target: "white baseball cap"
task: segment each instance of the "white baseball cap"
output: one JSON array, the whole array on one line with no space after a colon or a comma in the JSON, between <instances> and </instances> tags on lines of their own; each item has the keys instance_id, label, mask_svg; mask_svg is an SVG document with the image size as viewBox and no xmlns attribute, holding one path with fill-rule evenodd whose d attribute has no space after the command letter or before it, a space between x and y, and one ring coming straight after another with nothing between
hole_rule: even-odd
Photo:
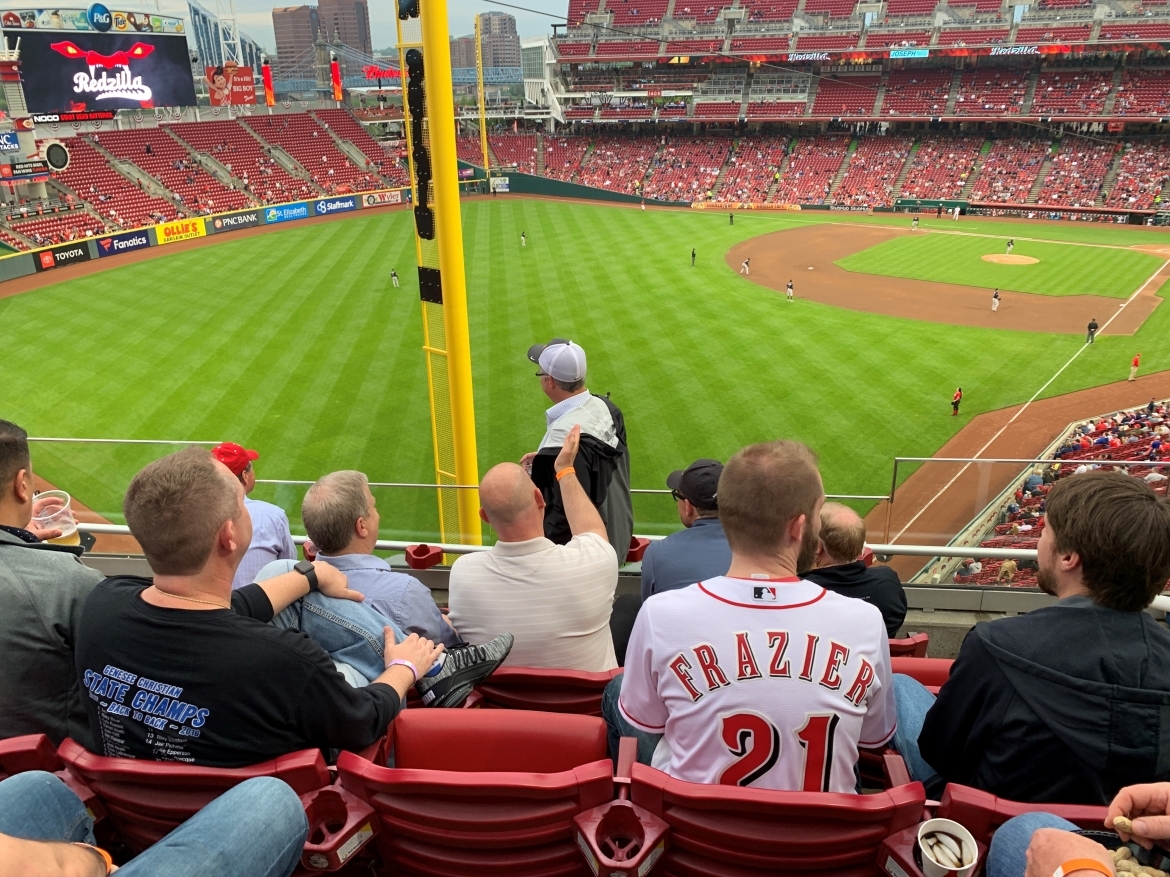
<instances>
[{"instance_id":1,"label":"white baseball cap","mask_svg":"<svg viewBox=\"0 0 1170 877\"><path fill-rule=\"evenodd\" d=\"M529 360L538 364L542 372L557 380L570 383L584 379L586 372L586 353L580 346L569 340L555 338L546 344L533 345L528 352Z\"/></svg>"}]
</instances>

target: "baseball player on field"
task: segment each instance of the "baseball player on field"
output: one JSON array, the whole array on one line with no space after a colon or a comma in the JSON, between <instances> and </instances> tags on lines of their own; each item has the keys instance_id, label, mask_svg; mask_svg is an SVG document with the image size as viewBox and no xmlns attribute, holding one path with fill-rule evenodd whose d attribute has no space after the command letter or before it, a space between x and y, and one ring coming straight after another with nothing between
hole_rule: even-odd
<instances>
[{"instance_id":1,"label":"baseball player on field","mask_svg":"<svg viewBox=\"0 0 1170 877\"><path fill-rule=\"evenodd\" d=\"M640 610L626 651L625 672L608 685L602 704L614 752L621 735L638 738L638 759L685 781L778 790L855 792L858 748L880 748L893 737L896 721L887 635L879 609L863 600L840 596L796 575L814 565L824 493L814 453L801 443L780 440L746 447L729 460L718 482L719 513L733 555L727 574L649 597Z\"/></svg>"},{"instance_id":2,"label":"baseball player on field","mask_svg":"<svg viewBox=\"0 0 1170 877\"><path fill-rule=\"evenodd\" d=\"M790 303L794 301L794 289L793 282L791 279L787 282L786 291L786 300Z\"/></svg>"},{"instance_id":3,"label":"baseball player on field","mask_svg":"<svg viewBox=\"0 0 1170 877\"><path fill-rule=\"evenodd\" d=\"M991 310L994 312L998 310L1001 298L998 288L995 288L992 298L992 306Z\"/></svg>"},{"instance_id":4,"label":"baseball player on field","mask_svg":"<svg viewBox=\"0 0 1170 877\"><path fill-rule=\"evenodd\" d=\"M741 265L741 269L739 273L745 275L750 275L750 257L744 259Z\"/></svg>"}]
</instances>

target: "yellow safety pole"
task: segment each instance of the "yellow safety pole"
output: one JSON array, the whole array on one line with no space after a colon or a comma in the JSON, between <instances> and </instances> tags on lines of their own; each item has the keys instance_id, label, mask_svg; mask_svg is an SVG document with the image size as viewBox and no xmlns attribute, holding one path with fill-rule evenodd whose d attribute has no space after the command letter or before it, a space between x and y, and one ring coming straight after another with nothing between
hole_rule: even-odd
<instances>
[{"instance_id":1,"label":"yellow safety pole","mask_svg":"<svg viewBox=\"0 0 1170 877\"><path fill-rule=\"evenodd\" d=\"M481 16L477 14L475 18L475 31L477 86L478 116L478 122L483 164L490 188L490 162L486 123L485 97L483 75Z\"/></svg>"},{"instance_id":2,"label":"yellow safety pole","mask_svg":"<svg viewBox=\"0 0 1170 877\"><path fill-rule=\"evenodd\" d=\"M455 118L446 0L422 0L420 14L423 52L426 68L424 84L427 108L429 142L433 175L434 206L439 267L442 278L442 299L456 483L463 485L478 485L478 470L466 283L459 197ZM460 543L479 545L482 540L477 489L458 489L457 494Z\"/></svg>"}]
</instances>

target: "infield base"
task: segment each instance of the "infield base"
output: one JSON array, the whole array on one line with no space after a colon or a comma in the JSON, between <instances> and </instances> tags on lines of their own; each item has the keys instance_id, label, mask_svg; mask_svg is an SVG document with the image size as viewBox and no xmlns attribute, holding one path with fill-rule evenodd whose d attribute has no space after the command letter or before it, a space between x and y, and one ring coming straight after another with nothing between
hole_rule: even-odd
<instances>
[{"instance_id":1,"label":"infield base","mask_svg":"<svg viewBox=\"0 0 1170 877\"><path fill-rule=\"evenodd\" d=\"M984 261L999 264L1019 265L1030 264L1035 264L1039 262L1037 258L1020 255L1002 254L991 254L980 257Z\"/></svg>"}]
</instances>

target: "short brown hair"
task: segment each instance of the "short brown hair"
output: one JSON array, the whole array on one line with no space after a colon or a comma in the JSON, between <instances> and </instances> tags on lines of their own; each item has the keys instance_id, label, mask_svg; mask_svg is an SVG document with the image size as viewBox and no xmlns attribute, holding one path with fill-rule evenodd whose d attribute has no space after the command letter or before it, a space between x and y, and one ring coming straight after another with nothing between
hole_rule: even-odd
<instances>
[{"instance_id":1,"label":"short brown hair","mask_svg":"<svg viewBox=\"0 0 1170 877\"><path fill-rule=\"evenodd\" d=\"M1141 479L1114 472L1094 471L1071 476L1055 483L1046 498L1046 526L1050 527L1056 548L1060 553L1075 552L1080 558L1084 584L1098 605L1119 611L1137 611L1145 608L1165 588L1170 577L1170 502L1160 497Z\"/></svg>"},{"instance_id":2,"label":"short brown hair","mask_svg":"<svg viewBox=\"0 0 1170 877\"><path fill-rule=\"evenodd\" d=\"M235 518L239 508L238 487L229 472L204 448L192 446L149 464L134 477L125 494L123 508L126 521L156 575L192 575L204 568L212 549L212 541L224 522Z\"/></svg>"},{"instance_id":3,"label":"short brown hair","mask_svg":"<svg viewBox=\"0 0 1170 877\"><path fill-rule=\"evenodd\" d=\"M802 514L811 517L823 493L815 452L802 443L783 439L749 446L736 453L723 469L718 485L719 515L732 550L744 553L763 553L777 550L784 542L783 531L792 519Z\"/></svg>"},{"instance_id":4,"label":"short brown hair","mask_svg":"<svg viewBox=\"0 0 1170 877\"><path fill-rule=\"evenodd\" d=\"M318 551L327 555L334 555L344 550L353 538L355 524L358 518L367 516L371 513L365 491L369 481L364 473L354 470L342 470L322 476L307 492L302 504L302 521L309 537Z\"/></svg>"},{"instance_id":5,"label":"short brown hair","mask_svg":"<svg viewBox=\"0 0 1170 877\"><path fill-rule=\"evenodd\" d=\"M0 484L10 482L19 470L30 468L30 455L26 431L14 423L4 420L0 420Z\"/></svg>"},{"instance_id":6,"label":"short brown hair","mask_svg":"<svg viewBox=\"0 0 1170 877\"><path fill-rule=\"evenodd\" d=\"M864 522L856 512L843 504L826 502L821 509L821 526L820 537L828 554L834 559L843 563L851 563L857 560L863 552L865 546L866 528Z\"/></svg>"}]
</instances>

